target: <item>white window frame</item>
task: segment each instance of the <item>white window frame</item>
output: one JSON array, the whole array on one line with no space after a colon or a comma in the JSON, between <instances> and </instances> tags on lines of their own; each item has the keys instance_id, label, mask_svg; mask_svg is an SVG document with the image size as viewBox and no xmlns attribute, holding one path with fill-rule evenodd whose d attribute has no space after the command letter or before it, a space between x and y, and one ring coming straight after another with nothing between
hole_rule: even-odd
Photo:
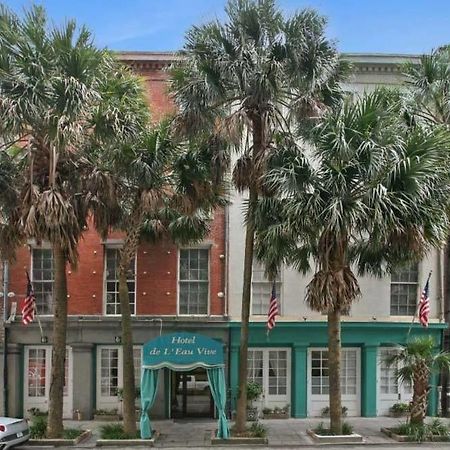
<instances>
[{"instance_id":1,"label":"white window frame","mask_svg":"<svg viewBox=\"0 0 450 450\"><path fill-rule=\"evenodd\" d=\"M272 282L266 279L265 280L255 281L253 280L253 276L255 265L261 266L261 264L254 260L252 264L252 273L251 290L251 294L250 315L257 317L267 316L268 312L272 289ZM254 299L253 293L254 289L254 284L265 284L267 287L267 300L268 304L267 309L265 312L258 314L253 313ZM284 296L283 295L283 270L281 269L276 281L275 281L277 297L279 311L277 315L282 316L283 312L283 307L282 305Z\"/></svg>"},{"instance_id":2,"label":"white window frame","mask_svg":"<svg viewBox=\"0 0 450 450\"><path fill-rule=\"evenodd\" d=\"M116 317L120 316L120 314L107 314L107 297L108 293L107 286L107 250L120 250L124 245L120 243L106 243L104 246L104 252L103 275L103 316ZM134 257L134 286L135 284L134 293L134 311L130 312L132 316L136 316L137 312L137 254ZM118 279L116 282L118 283Z\"/></svg>"},{"instance_id":3,"label":"white window frame","mask_svg":"<svg viewBox=\"0 0 450 450\"><path fill-rule=\"evenodd\" d=\"M406 269L410 269L414 264L417 269L417 281L413 282L407 281L408 282L400 281L393 281L391 274L390 281L390 289L389 306L389 310L390 316L396 317L401 316L412 316L416 314L417 307L418 301L419 290L420 270L420 264L416 263L412 263L407 267L399 268L399 272ZM413 302L407 302L406 306L407 310L414 304L414 312L411 314L408 310L406 314L394 313L392 311L392 289L393 285L398 285L415 286L415 293ZM402 305L396 305L397 312Z\"/></svg>"},{"instance_id":4,"label":"white window frame","mask_svg":"<svg viewBox=\"0 0 450 450\"><path fill-rule=\"evenodd\" d=\"M307 412L308 416L320 416L321 410L329 404L329 394L312 394L312 352L317 351L328 351L327 347L312 347L308 349L307 378ZM343 347L340 352L351 351L356 351L356 394L342 394L342 398L343 406L347 407L351 416L359 416L361 412L361 349L358 347Z\"/></svg>"},{"instance_id":5,"label":"white window frame","mask_svg":"<svg viewBox=\"0 0 450 450\"><path fill-rule=\"evenodd\" d=\"M201 245L197 246L182 247L178 248L177 257L177 315L185 317L206 317L210 315L211 284L211 245ZM186 314L180 312L180 302L181 282L184 280L180 280L180 273L181 251L185 250L206 250L208 254L208 278L207 283L208 287L207 292L207 312L204 314Z\"/></svg>"},{"instance_id":6,"label":"white window frame","mask_svg":"<svg viewBox=\"0 0 450 450\"><path fill-rule=\"evenodd\" d=\"M36 295L35 284L40 283L46 282L47 283L52 282L52 295L51 310L53 311L54 303L54 258L52 248L49 243L43 243L40 245L30 245L30 257L31 261L30 266L30 279L35 293ZM34 252L37 251L48 250L52 251L53 269L53 280L34 280ZM37 308L37 313L42 317L52 317L54 312L44 313ZM38 305L37 300L36 302L36 308ZM26 294L24 291L24 297Z\"/></svg>"}]
</instances>

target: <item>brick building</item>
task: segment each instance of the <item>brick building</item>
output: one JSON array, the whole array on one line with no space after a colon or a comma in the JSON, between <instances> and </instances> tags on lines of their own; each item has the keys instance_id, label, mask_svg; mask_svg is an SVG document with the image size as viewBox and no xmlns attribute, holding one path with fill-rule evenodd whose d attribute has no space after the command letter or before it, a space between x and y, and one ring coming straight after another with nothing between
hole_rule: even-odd
<instances>
[{"instance_id":1,"label":"brick building","mask_svg":"<svg viewBox=\"0 0 450 450\"><path fill-rule=\"evenodd\" d=\"M224 239L225 213L222 209L216 213L209 236L201 244L186 248L179 248L168 240L155 245L144 243L139 247L128 283L133 314L134 352L137 381L140 373L142 344L155 337L179 330L202 334L219 340L227 346L228 330L226 322L225 273L225 243ZM113 234L103 241L93 229L87 229L79 245L79 264L77 270L67 269L68 283L68 325L64 417L71 417L76 410L85 418L91 417L94 410L121 410L120 391L122 384L122 357L118 291L118 282L116 274L118 251L122 241L120 233ZM42 330L42 337L37 320L25 328L20 322L20 316L8 326L9 337L8 350L8 414L14 416L26 415L30 408L47 409L51 362L53 269L52 250L44 244L38 246L30 242L18 251L17 259L10 268L9 291L16 293L9 304L20 309L26 287L26 269L31 273ZM166 66L174 57L167 54L127 54L121 55L143 78L146 85L153 119L157 120L172 109L165 92ZM182 397L176 398L177 387L190 381L182 374L175 374L166 370L160 380L154 415L166 416L189 414L189 409ZM195 413L211 415L211 402L208 394L203 396ZM198 368L192 376L199 382L206 383L206 372ZM193 279L192 273L198 274L198 279Z\"/></svg>"},{"instance_id":2,"label":"brick building","mask_svg":"<svg viewBox=\"0 0 450 450\"><path fill-rule=\"evenodd\" d=\"M191 248L178 248L168 240L157 245L141 244L129 282L130 300L134 310L133 321L136 375L139 380L143 344L160 335L184 331L211 337L224 344L226 371L233 403L237 392L243 257L243 239L242 196L234 194L232 206L216 213L210 236L202 243ZM67 363L64 414L68 418L77 410L87 419L95 410L121 409L119 393L122 386L120 328L115 270L121 234L114 234L103 242L93 230L87 230L79 246L80 260L77 272L68 270L69 314L67 344ZM253 275L250 335L249 378L259 382L265 387L260 407L283 407L289 404L291 417L319 416L328 401L327 351L326 317L311 312L303 302L304 288L311 277L303 277L291 269L283 268L278 287L281 314L269 339L264 330L271 285L267 283L260 268L255 264ZM372 416L385 414L391 405L401 399L407 401L411 394L410 387L396 382L394 370L381 363L396 344L404 343L424 278L431 268L437 274L442 266L442 255L436 252L420 264L383 279L365 277L360 280L363 297L343 320L343 399L350 415ZM23 299L26 283L25 268L32 274L43 330L43 341L36 321L25 329L18 318L8 325L8 414L24 416L31 407L47 409L51 359L52 258L50 248L29 243L20 250L16 262L10 269L9 290L17 295L11 301L18 303ZM151 416L169 417L214 415L213 406L204 369L198 368L187 374L165 368L160 376L158 395ZM347 55L355 71L345 87L354 93L370 90L379 85L398 86L402 78L398 66L409 58L399 55ZM165 93L166 68L175 56L165 53L125 53L120 57L143 77L147 87L153 118L157 120L173 108ZM436 338L436 347L440 349L444 329L443 280L437 275L431 281L431 324L426 332ZM430 413L437 412L436 378L433 378L433 388L430 395ZM197 278L185 277L186 267L198 274ZM415 326L411 335L423 335L425 331Z\"/></svg>"}]
</instances>

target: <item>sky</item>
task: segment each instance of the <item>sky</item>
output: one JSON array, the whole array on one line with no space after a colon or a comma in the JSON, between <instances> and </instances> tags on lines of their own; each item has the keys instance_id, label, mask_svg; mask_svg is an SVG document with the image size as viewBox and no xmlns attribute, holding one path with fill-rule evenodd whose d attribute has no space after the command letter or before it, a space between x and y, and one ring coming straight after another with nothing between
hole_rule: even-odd
<instances>
[{"instance_id":1,"label":"sky","mask_svg":"<svg viewBox=\"0 0 450 450\"><path fill-rule=\"evenodd\" d=\"M298 9L313 7L328 18L327 35L336 42L341 52L414 54L424 53L444 44L450 44L450 0L279 0L278 5L288 14ZM191 25L204 23L217 18L224 18L224 6L227 0L35 0L34 3L41 4L46 8L49 16L56 23L63 23L66 18L75 18L79 24L86 24L94 34L97 45L115 50L144 51L171 51L181 49L185 33ZM0 0L17 13L22 13L33 4L31 0Z\"/></svg>"}]
</instances>

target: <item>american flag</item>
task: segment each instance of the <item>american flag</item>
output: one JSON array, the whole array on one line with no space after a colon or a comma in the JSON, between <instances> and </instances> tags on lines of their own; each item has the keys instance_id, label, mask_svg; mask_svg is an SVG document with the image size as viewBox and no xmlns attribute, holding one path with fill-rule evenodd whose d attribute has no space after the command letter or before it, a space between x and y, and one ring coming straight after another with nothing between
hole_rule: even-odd
<instances>
[{"instance_id":1,"label":"american flag","mask_svg":"<svg viewBox=\"0 0 450 450\"><path fill-rule=\"evenodd\" d=\"M272 330L275 326L276 316L279 315L278 302L276 292L276 286L275 281L273 284L271 296L269 304L267 327L268 331Z\"/></svg>"},{"instance_id":2,"label":"american flag","mask_svg":"<svg viewBox=\"0 0 450 450\"><path fill-rule=\"evenodd\" d=\"M29 275L27 274L27 294L23 304L22 311L22 324L27 325L34 321L35 315L35 310L36 306L35 301L35 297L33 289Z\"/></svg>"},{"instance_id":3,"label":"american flag","mask_svg":"<svg viewBox=\"0 0 450 450\"><path fill-rule=\"evenodd\" d=\"M418 312L419 320L422 326L428 327L428 323L430 310L429 291L429 282L431 274L430 273L420 298Z\"/></svg>"}]
</instances>

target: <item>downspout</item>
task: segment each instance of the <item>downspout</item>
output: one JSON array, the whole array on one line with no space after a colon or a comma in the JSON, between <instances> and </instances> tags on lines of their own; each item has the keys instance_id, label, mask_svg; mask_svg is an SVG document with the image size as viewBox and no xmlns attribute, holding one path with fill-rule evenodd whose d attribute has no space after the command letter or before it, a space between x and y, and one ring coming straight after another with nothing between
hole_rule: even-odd
<instances>
[{"instance_id":1,"label":"downspout","mask_svg":"<svg viewBox=\"0 0 450 450\"><path fill-rule=\"evenodd\" d=\"M229 207L225 205L224 216L224 229L225 251L224 276L224 295L225 301L224 314L228 319L229 305L229 299L228 295L229 291L229 273L228 275L229 267Z\"/></svg>"},{"instance_id":2,"label":"downspout","mask_svg":"<svg viewBox=\"0 0 450 450\"><path fill-rule=\"evenodd\" d=\"M444 250L439 250L437 253L437 258L436 262L437 270L437 298L439 306L439 320L441 323L445 321L444 298L443 292L444 280L444 273L443 269L444 265Z\"/></svg>"},{"instance_id":3,"label":"downspout","mask_svg":"<svg viewBox=\"0 0 450 450\"><path fill-rule=\"evenodd\" d=\"M7 416L8 395L7 384L8 386L7 353L7 326L6 328L7 314L8 291L9 285L8 274L8 262L4 260L3 265L3 333L4 337L3 348L3 411L5 416Z\"/></svg>"}]
</instances>

